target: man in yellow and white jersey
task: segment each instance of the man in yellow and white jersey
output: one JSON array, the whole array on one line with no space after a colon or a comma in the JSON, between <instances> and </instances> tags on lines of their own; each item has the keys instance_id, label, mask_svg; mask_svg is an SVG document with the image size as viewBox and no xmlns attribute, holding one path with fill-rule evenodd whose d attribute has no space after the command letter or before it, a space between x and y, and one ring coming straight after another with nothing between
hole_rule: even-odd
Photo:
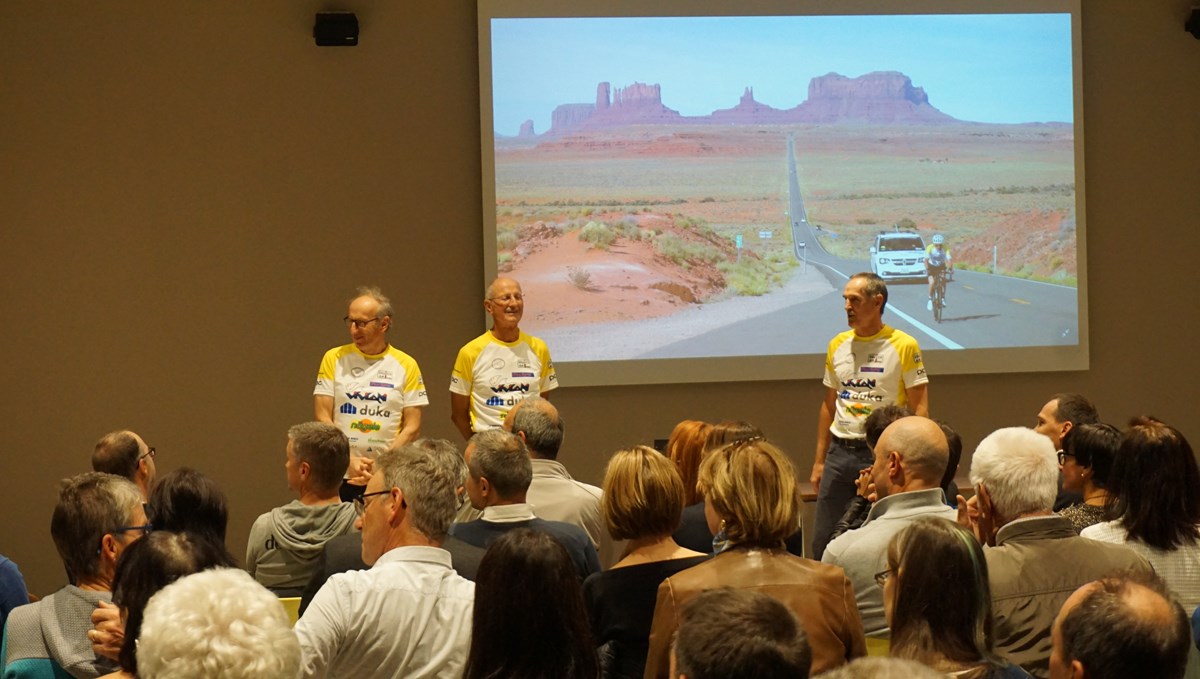
<instances>
[{"instance_id":1,"label":"man in yellow and white jersey","mask_svg":"<svg viewBox=\"0 0 1200 679\"><path fill-rule=\"evenodd\" d=\"M493 320L493 328L460 348L451 377L451 419L465 439L469 440L473 433L502 427L508 412L518 403L530 396L545 396L559 385L547 346L542 340L520 331L518 326L523 314L523 293L518 282L508 278L498 278L488 286L483 306Z\"/></svg>"},{"instance_id":2,"label":"man in yellow and white jersey","mask_svg":"<svg viewBox=\"0 0 1200 679\"><path fill-rule=\"evenodd\" d=\"M820 560L835 524L856 492L854 482L860 471L873 465L874 455L865 442L864 422L874 409L890 404L906 406L917 415L928 418L927 377L916 340L907 334L884 324L881 317L887 302L887 287L878 275L863 272L851 277L843 290L844 307L851 330L839 334L831 340L826 357L824 382L827 391L819 411L815 462L810 480L818 494L811 557Z\"/></svg>"},{"instance_id":3,"label":"man in yellow and white jersey","mask_svg":"<svg viewBox=\"0 0 1200 679\"><path fill-rule=\"evenodd\" d=\"M427 392L417 363L412 357L389 344L385 335L390 328L393 310L390 302L377 287L359 287L344 319L353 343L329 349L321 361L314 393L316 421L333 423L346 434L350 443L350 463L342 493L343 499L360 493L370 476L372 460L385 450L411 442L419 436L421 421L421 408L428 404Z\"/></svg>"}]
</instances>

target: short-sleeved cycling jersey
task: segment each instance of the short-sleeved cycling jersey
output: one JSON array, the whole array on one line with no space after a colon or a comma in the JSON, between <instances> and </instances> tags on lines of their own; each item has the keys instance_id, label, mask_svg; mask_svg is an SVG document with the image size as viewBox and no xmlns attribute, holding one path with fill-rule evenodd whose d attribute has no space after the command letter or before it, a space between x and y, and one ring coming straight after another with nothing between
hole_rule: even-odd
<instances>
[{"instance_id":1,"label":"short-sleeved cycling jersey","mask_svg":"<svg viewBox=\"0 0 1200 679\"><path fill-rule=\"evenodd\" d=\"M331 396L334 400L334 424L348 436L353 454L373 458L386 450L402 426L402 409L411 406L424 406L428 404L427 392L417 363L411 356L389 345L383 353L376 355L363 354L353 343L331 349L323 355L313 395Z\"/></svg>"},{"instance_id":2,"label":"short-sleeved cycling jersey","mask_svg":"<svg viewBox=\"0 0 1200 679\"><path fill-rule=\"evenodd\" d=\"M546 343L521 331L516 342L502 342L489 331L466 344L459 351L451 377L450 392L470 396L472 428L475 432L501 427L509 410L525 398L547 393L559 385Z\"/></svg>"}]
</instances>

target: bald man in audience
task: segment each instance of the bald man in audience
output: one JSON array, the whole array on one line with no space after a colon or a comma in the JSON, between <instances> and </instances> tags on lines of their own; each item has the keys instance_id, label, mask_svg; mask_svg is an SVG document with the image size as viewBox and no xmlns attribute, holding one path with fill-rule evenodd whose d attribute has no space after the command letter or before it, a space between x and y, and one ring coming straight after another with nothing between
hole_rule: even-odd
<instances>
[{"instance_id":1,"label":"bald man in audience","mask_svg":"<svg viewBox=\"0 0 1200 679\"><path fill-rule=\"evenodd\" d=\"M939 486L947 465L949 453L946 438L937 424L926 417L910 416L898 419L886 428L876 444L871 474L878 497L861 527L845 532L828 544L822 558L823 562L841 566L852 583L866 635L886 636L888 631L883 605L883 593L874 575L886 569L886 550L891 538L919 517L932 516L955 520L956 512L946 505L943 491Z\"/></svg>"},{"instance_id":2,"label":"bald man in audience","mask_svg":"<svg viewBox=\"0 0 1200 679\"><path fill-rule=\"evenodd\" d=\"M148 445L138 434L127 430L118 430L105 435L96 443L92 457L92 467L94 471L117 475L133 481L140 491L144 499L149 497L149 493L157 475L155 462L156 450Z\"/></svg>"},{"instance_id":3,"label":"bald man in audience","mask_svg":"<svg viewBox=\"0 0 1200 679\"><path fill-rule=\"evenodd\" d=\"M1185 612L1163 581L1155 576L1130 577L1116 576L1090 583L1075 591L1065 602L1055 621L1052 634L1053 645L1050 658L1050 679L1126 679L1132 677L1153 677L1157 679L1180 679L1186 675L1191 642L1191 630Z\"/></svg>"}]
</instances>

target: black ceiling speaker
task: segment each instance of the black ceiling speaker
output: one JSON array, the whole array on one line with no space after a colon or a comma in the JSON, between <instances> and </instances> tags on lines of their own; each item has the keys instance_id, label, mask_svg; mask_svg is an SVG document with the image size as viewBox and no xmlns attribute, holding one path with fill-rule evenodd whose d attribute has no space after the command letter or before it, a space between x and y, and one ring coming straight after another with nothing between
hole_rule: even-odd
<instances>
[{"instance_id":1,"label":"black ceiling speaker","mask_svg":"<svg viewBox=\"0 0 1200 679\"><path fill-rule=\"evenodd\" d=\"M1192 34L1195 38L1200 39L1200 8L1194 8L1191 12L1190 16L1185 25L1185 30Z\"/></svg>"},{"instance_id":2,"label":"black ceiling speaker","mask_svg":"<svg viewBox=\"0 0 1200 679\"><path fill-rule=\"evenodd\" d=\"M356 15L351 12L321 12L316 14L315 23L313 29L313 36L317 46L354 46L358 45L359 25Z\"/></svg>"}]
</instances>

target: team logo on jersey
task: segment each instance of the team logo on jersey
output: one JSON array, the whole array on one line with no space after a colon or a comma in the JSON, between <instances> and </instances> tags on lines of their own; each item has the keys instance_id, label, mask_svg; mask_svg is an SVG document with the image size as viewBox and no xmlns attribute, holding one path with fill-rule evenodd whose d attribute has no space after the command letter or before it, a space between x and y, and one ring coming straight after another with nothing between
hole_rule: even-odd
<instances>
[{"instance_id":1,"label":"team logo on jersey","mask_svg":"<svg viewBox=\"0 0 1200 679\"><path fill-rule=\"evenodd\" d=\"M485 401L485 405L492 407L498 407L504 405L504 399L497 396L492 396Z\"/></svg>"},{"instance_id":2,"label":"team logo on jersey","mask_svg":"<svg viewBox=\"0 0 1200 679\"><path fill-rule=\"evenodd\" d=\"M355 421L350 424L350 428L353 430L361 431L365 433L369 432L378 431L382 428L380 424L369 419L363 419L361 420Z\"/></svg>"},{"instance_id":3,"label":"team logo on jersey","mask_svg":"<svg viewBox=\"0 0 1200 679\"><path fill-rule=\"evenodd\" d=\"M372 381L368 384L373 387L379 387L391 389L395 389L395 385L392 383Z\"/></svg>"},{"instance_id":4,"label":"team logo on jersey","mask_svg":"<svg viewBox=\"0 0 1200 679\"><path fill-rule=\"evenodd\" d=\"M876 367L864 366L860 368L860 372L871 373L883 373L884 369L881 367Z\"/></svg>"},{"instance_id":5,"label":"team logo on jersey","mask_svg":"<svg viewBox=\"0 0 1200 679\"><path fill-rule=\"evenodd\" d=\"M393 379L393 375L390 371L383 369L379 369L381 370L376 371L376 376L380 379Z\"/></svg>"},{"instance_id":6,"label":"team logo on jersey","mask_svg":"<svg viewBox=\"0 0 1200 679\"><path fill-rule=\"evenodd\" d=\"M505 367L506 363L503 359L498 358L492 360L490 364L491 368L495 370L500 370Z\"/></svg>"},{"instance_id":7,"label":"team logo on jersey","mask_svg":"<svg viewBox=\"0 0 1200 679\"><path fill-rule=\"evenodd\" d=\"M528 370L532 369L532 365L528 361L524 359L518 359L516 362L516 367L519 369Z\"/></svg>"},{"instance_id":8,"label":"team logo on jersey","mask_svg":"<svg viewBox=\"0 0 1200 679\"><path fill-rule=\"evenodd\" d=\"M347 398L353 400L361 400L381 403L387 400L387 394L357 391L347 393Z\"/></svg>"},{"instance_id":9,"label":"team logo on jersey","mask_svg":"<svg viewBox=\"0 0 1200 679\"><path fill-rule=\"evenodd\" d=\"M882 402L885 397L869 392L851 392L847 390L843 390L838 395L839 398L846 401L867 402ZM854 406L847 406L851 408Z\"/></svg>"},{"instance_id":10,"label":"team logo on jersey","mask_svg":"<svg viewBox=\"0 0 1200 679\"><path fill-rule=\"evenodd\" d=\"M358 412L356 407L350 403L346 403L339 409L340 413L345 414L354 415Z\"/></svg>"},{"instance_id":11,"label":"team logo on jersey","mask_svg":"<svg viewBox=\"0 0 1200 679\"><path fill-rule=\"evenodd\" d=\"M534 378L536 375L532 372L514 372L510 374L514 378Z\"/></svg>"},{"instance_id":12,"label":"team logo on jersey","mask_svg":"<svg viewBox=\"0 0 1200 679\"><path fill-rule=\"evenodd\" d=\"M525 393L529 391L529 384L502 384L497 386L492 387L493 393L509 393L518 392Z\"/></svg>"},{"instance_id":13,"label":"team logo on jersey","mask_svg":"<svg viewBox=\"0 0 1200 679\"><path fill-rule=\"evenodd\" d=\"M360 414L369 417L378 417L387 418L391 417L391 411L381 407L363 406L360 410Z\"/></svg>"},{"instance_id":14,"label":"team logo on jersey","mask_svg":"<svg viewBox=\"0 0 1200 679\"><path fill-rule=\"evenodd\" d=\"M884 363L884 358L883 354L873 354L868 354L867 361L869 363Z\"/></svg>"},{"instance_id":15,"label":"team logo on jersey","mask_svg":"<svg viewBox=\"0 0 1200 679\"><path fill-rule=\"evenodd\" d=\"M357 378L362 376L364 373L364 369L361 367L353 367L350 371L353 377Z\"/></svg>"},{"instance_id":16,"label":"team logo on jersey","mask_svg":"<svg viewBox=\"0 0 1200 679\"><path fill-rule=\"evenodd\" d=\"M853 388L874 388L876 385L876 380L872 378L851 378L842 382L844 387Z\"/></svg>"},{"instance_id":17,"label":"team logo on jersey","mask_svg":"<svg viewBox=\"0 0 1200 679\"><path fill-rule=\"evenodd\" d=\"M852 404L847 407L847 411L850 415L861 418L869 416L874 409L869 406L860 404Z\"/></svg>"}]
</instances>

